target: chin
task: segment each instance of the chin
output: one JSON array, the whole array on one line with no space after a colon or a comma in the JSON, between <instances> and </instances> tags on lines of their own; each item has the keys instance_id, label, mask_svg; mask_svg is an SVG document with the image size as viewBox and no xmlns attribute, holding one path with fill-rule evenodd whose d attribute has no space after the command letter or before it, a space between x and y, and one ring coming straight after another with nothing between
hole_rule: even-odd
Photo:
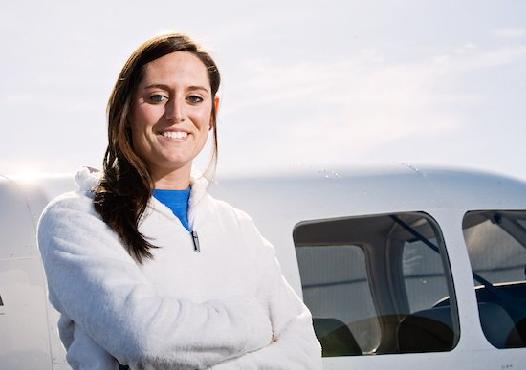
<instances>
[{"instance_id":1,"label":"chin","mask_svg":"<svg viewBox=\"0 0 526 370\"><path fill-rule=\"evenodd\" d=\"M175 171L182 169L186 167L191 167L192 162L191 160L187 161L184 161L171 160L163 162L163 166L166 170Z\"/></svg>"}]
</instances>

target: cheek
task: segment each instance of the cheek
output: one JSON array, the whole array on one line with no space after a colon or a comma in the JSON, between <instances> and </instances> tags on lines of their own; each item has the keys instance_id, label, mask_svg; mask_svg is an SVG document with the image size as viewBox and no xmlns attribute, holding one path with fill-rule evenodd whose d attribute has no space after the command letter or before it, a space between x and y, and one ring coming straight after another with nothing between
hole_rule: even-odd
<instances>
[{"instance_id":1,"label":"cheek","mask_svg":"<svg viewBox=\"0 0 526 370\"><path fill-rule=\"evenodd\" d=\"M135 141L139 142L151 131L153 126L156 122L156 115L154 110L149 109L143 105L138 105L140 106L132 110L129 120L130 127L132 131L132 136Z\"/></svg>"},{"instance_id":2,"label":"cheek","mask_svg":"<svg viewBox=\"0 0 526 370\"><path fill-rule=\"evenodd\" d=\"M132 126L134 126L140 129L145 129L151 127L161 119L164 113L164 111L161 105L154 105L143 103L138 103L131 111L130 118L130 122L132 122Z\"/></svg>"},{"instance_id":3,"label":"cheek","mask_svg":"<svg viewBox=\"0 0 526 370\"><path fill-rule=\"evenodd\" d=\"M197 125L199 130L202 131L208 130L210 125L211 115L212 115L211 110L211 104L209 103L204 106L201 106L193 112L194 121Z\"/></svg>"}]
</instances>

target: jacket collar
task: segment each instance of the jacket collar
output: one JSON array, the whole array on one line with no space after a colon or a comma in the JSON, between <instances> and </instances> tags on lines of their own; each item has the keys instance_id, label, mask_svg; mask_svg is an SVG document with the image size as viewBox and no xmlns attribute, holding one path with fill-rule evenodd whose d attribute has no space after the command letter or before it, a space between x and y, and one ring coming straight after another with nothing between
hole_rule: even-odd
<instances>
[{"instance_id":1,"label":"jacket collar","mask_svg":"<svg viewBox=\"0 0 526 370\"><path fill-rule=\"evenodd\" d=\"M191 186L190 196L188 202L188 220L190 225L192 225L196 206L201 202L207 193L209 182L206 177L197 170L192 169L190 179L190 188ZM147 209L150 211L157 211L169 218L176 218L172 211L153 196L148 200ZM143 213L143 217L147 216Z\"/></svg>"},{"instance_id":2,"label":"jacket collar","mask_svg":"<svg viewBox=\"0 0 526 370\"><path fill-rule=\"evenodd\" d=\"M93 167L89 167L85 166L85 167L80 167L75 176L75 181L77 190L81 192L89 193L93 192L96 186L100 179L102 172Z\"/></svg>"},{"instance_id":3,"label":"jacket collar","mask_svg":"<svg viewBox=\"0 0 526 370\"><path fill-rule=\"evenodd\" d=\"M189 201L189 210L192 210L203 198L207 193L209 182L207 179L199 170L192 168L190 179L190 183L191 189ZM101 178L102 172L92 167L82 167L77 172L75 176L75 181L77 186L77 190L87 193L93 193L94 189ZM159 207L153 204L154 200L152 196L148 204L149 208L159 209Z\"/></svg>"}]
</instances>

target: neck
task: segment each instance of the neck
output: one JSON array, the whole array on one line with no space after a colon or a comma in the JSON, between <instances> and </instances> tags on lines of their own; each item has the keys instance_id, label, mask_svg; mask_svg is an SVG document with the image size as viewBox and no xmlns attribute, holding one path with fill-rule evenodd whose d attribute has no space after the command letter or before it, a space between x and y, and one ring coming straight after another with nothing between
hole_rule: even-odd
<instances>
[{"instance_id":1,"label":"neck","mask_svg":"<svg viewBox=\"0 0 526 370\"><path fill-rule=\"evenodd\" d=\"M151 175L156 189L186 189L190 184L190 172L191 166L186 166L176 169L169 169L152 171Z\"/></svg>"}]
</instances>

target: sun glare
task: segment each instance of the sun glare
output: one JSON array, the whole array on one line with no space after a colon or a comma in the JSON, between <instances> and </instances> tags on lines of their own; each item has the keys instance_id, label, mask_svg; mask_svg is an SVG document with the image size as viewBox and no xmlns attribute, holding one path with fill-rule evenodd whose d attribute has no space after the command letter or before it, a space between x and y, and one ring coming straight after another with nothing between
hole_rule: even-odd
<instances>
[{"instance_id":1,"label":"sun glare","mask_svg":"<svg viewBox=\"0 0 526 370\"><path fill-rule=\"evenodd\" d=\"M63 176L65 174L59 173L55 173L45 172L39 169L35 168L26 168L22 171L19 171L6 174L5 176L10 179L19 183L32 184L36 183L39 179L46 178Z\"/></svg>"}]
</instances>

